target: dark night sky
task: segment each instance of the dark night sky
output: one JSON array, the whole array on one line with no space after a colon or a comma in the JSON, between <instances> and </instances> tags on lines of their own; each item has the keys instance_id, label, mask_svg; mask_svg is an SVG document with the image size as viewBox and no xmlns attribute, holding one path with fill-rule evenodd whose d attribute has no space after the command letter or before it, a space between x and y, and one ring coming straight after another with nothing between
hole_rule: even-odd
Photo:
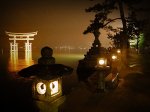
<instances>
[{"instance_id":1,"label":"dark night sky","mask_svg":"<svg viewBox=\"0 0 150 112\"><path fill-rule=\"evenodd\" d=\"M46 45L51 46L68 45L76 47L80 46L84 46L86 47L90 46L93 39L94 39L92 34L83 35L83 32L89 24L91 19L93 19L94 15L85 12L85 9L92 5L96 2L102 0L95 0L95 2L88 0L1 0L0 7L0 33L1 39L5 39L5 46L9 46L9 42L7 36L5 35L5 31L16 32L29 32L38 31L38 34L33 42L33 46L35 47L35 46L40 48ZM102 41L102 45L108 47L109 43L106 39L105 40L106 36L104 32L100 37L101 41ZM118 14L112 14L114 15L112 16L116 15Z\"/></svg>"},{"instance_id":2,"label":"dark night sky","mask_svg":"<svg viewBox=\"0 0 150 112\"><path fill-rule=\"evenodd\" d=\"M47 45L51 46L68 45L76 47L80 46L84 46L86 47L90 46L93 39L93 35L87 34L89 35L83 35L83 32L89 24L91 19L93 19L93 15L85 12L85 9L93 5L97 1L93 2L89 0L36 0L3 0L4 2L1 1L1 12L0 10L1 16L1 33L2 38L7 38L5 34L4 35L5 31L16 32L29 32L38 31L38 35L36 37L35 35L35 40L33 41L34 47L37 46L41 47ZM9 42L5 42L5 44L9 44Z\"/></svg>"}]
</instances>

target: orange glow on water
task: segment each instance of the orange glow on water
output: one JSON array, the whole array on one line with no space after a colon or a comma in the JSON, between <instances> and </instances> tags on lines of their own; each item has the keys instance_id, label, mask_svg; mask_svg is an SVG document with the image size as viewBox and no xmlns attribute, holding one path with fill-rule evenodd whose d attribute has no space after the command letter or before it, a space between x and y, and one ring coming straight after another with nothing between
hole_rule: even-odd
<instances>
[{"instance_id":1,"label":"orange glow on water","mask_svg":"<svg viewBox=\"0 0 150 112\"><path fill-rule=\"evenodd\" d=\"M25 59L19 59L18 56L18 52L10 52L10 57L8 69L10 72L15 72L27 67L34 64L34 61L32 59L32 53L30 52L26 52L25 55Z\"/></svg>"},{"instance_id":2,"label":"orange glow on water","mask_svg":"<svg viewBox=\"0 0 150 112\"><path fill-rule=\"evenodd\" d=\"M31 66L29 65L34 64L32 60L32 52L30 51L26 51L25 54L25 65L27 66Z\"/></svg>"},{"instance_id":3,"label":"orange glow on water","mask_svg":"<svg viewBox=\"0 0 150 112\"><path fill-rule=\"evenodd\" d=\"M35 64L37 64L37 60L40 56L36 54L35 55L37 55L32 57L32 53L31 52L29 53L30 52L25 52L25 55L23 52L23 55L20 51L18 54L18 56L16 53L12 53L10 56L10 58L8 66L8 71L11 72L16 72L22 69L32 65ZM58 63L71 66L74 67L76 67L78 63L79 60L84 58L84 54L54 54L55 60L56 58L56 63ZM34 55L34 51L33 53ZM23 56L20 56L21 55Z\"/></svg>"}]
</instances>

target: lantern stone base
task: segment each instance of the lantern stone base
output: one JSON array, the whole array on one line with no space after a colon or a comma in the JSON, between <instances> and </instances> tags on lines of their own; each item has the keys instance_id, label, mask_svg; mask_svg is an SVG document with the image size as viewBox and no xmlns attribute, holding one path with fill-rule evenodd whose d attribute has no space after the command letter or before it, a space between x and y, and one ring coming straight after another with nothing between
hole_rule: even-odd
<instances>
[{"instance_id":1,"label":"lantern stone base","mask_svg":"<svg viewBox=\"0 0 150 112\"><path fill-rule=\"evenodd\" d=\"M35 101L36 105L40 112L58 112L59 110L59 106L63 104L66 98L65 96L62 96L60 97L55 100L51 102L47 102L36 100Z\"/></svg>"}]
</instances>

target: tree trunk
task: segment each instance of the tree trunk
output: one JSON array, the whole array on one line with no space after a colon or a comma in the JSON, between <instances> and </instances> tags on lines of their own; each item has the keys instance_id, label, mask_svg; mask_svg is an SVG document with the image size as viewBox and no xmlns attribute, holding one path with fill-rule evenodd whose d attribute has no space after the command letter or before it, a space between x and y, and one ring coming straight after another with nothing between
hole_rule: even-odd
<instances>
[{"instance_id":1,"label":"tree trunk","mask_svg":"<svg viewBox=\"0 0 150 112\"><path fill-rule=\"evenodd\" d=\"M121 37L122 39L121 38L122 42L122 63L123 61L122 67L126 67L128 65L127 61L128 51L128 44L129 46L128 41L127 31L126 20L124 14L123 4L121 0L118 0L119 9L120 13L120 16L122 21L123 29L123 33Z\"/></svg>"}]
</instances>

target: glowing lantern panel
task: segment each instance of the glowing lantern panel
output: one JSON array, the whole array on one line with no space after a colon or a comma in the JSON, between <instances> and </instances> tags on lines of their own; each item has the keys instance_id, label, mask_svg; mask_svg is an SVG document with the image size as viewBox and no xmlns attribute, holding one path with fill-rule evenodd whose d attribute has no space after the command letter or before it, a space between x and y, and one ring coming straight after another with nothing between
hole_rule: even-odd
<instances>
[{"instance_id":1,"label":"glowing lantern panel","mask_svg":"<svg viewBox=\"0 0 150 112\"><path fill-rule=\"evenodd\" d=\"M53 95L57 93L58 93L58 80L56 81L54 81L50 83L51 96L52 95Z\"/></svg>"},{"instance_id":2,"label":"glowing lantern panel","mask_svg":"<svg viewBox=\"0 0 150 112\"><path fill-rule=\"evenodd\" d=\"M105 61L102 59L100 59L99 62L100 65L104 65Z\"/></svg>"},{"instance_id":3,"label":"glowing lantern panel","mask_svg":"<svg viewBox=\"0 0 150 112\"><path fill-rule=\"evenodd\" d=\"M102 58L98 60L98 64L101 66L105 66L107 64L107 60L103 58Z\"/></svg>"},{"instance_id":4,"label":"glowing lantern panel","mask_svg":"<svg viewBox=\"0 0 150 112\"><path fill-rule=\"evenodd\" d=\"M39 82L38 84L37 82L36 88L38 93L41 94L45 94L46 90L46 86L43 82Z\"/></svg>"}]
</instances>

